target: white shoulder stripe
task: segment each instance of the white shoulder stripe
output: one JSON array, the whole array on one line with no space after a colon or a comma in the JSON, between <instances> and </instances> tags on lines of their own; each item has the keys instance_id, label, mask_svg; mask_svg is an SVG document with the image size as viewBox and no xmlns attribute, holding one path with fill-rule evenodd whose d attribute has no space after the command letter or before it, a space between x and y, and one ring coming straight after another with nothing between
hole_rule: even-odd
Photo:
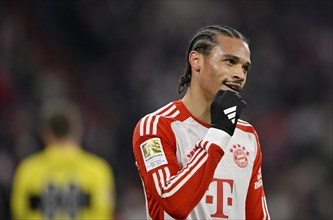
<instances>
[{"instance_id":1,"label":"white shoulder stripe","mask_svg":"<svg viewBox=\"0 0 333 220\"><path fill-rule=\"evenodd\" d=\"M180 112L178 109L176 112L175 112L171 115L168 117L172 118L176 117Z\"/></svg>"},{"instance_id":2,"label":"white shoulder stripe","mask_svg":"<svg viewBox=\"0 0 333 220\"><path fill-rule=\"evenodd\" d=\"M158 114L155 118L154 122L153 123L153 133L152 131L153 135L155 135L157 134L157 126L159 119L161 116L159 115Z\"/></svg>"},{"instance_id":3,"label":"white shoulder stripe","mask_svg":"<svg viewBox=\"0 0 333 220\"><path fill-rule=\"evenodd\" d=\"M162 116L166 116L172 112L176 107L174 104L173 106L166 111L162 114L161 113Z\"/></svg>"},{"instance_id":4,"label":"white shoulder stripe","mask_svg":"<svg viewBox=\"0 0 333 220\"><path fill-rule=\"evenodd\" d=\"M146 133L148 134L150 130L150 124L152 119L152 115L149 115L149 116L146 123Z\"/></svg>"},{"instance_id":5,"label":"white shoulder stripe","mask_svg":"<svg viewBox=\"0 0 333 220\"><path fill-rule=\"evenodd\" d=\"M158 115L158 114L166 109L172 105L172 102L169 103L161 108L150 114L157 115Z\"/></svg>"},{"instance_id":6,"label":"white shoulder stripe","mask_svg":"<svg viewBox=\"0 0 333 220\"><path fill-rule=\"evenodd\" d=\"M140 123L140 136L143 136L144 132L144 128L145 120L147 119L148 115L147 115L143 118L142 119Z\"/></svg>"},{"instance_id":7,"label":"white shoulder stripe","mask_svg":"<svg viewBox=\"0 0 333 220\"><path fill-rule=\"evenodd\" d=\"M140 125L140 136L154 134L152 135L156 135L157 133L157 128L158 122L161 116L172 118L176 117L180 112L179 110L176 110L176 106L171 103L169 103L169 104L158 110L152 113L147 115L141 120ZM163 111L163 110L167 110L164 112ZM162 114L159 113L163 112Z\"/></svg>"}]
</instances>

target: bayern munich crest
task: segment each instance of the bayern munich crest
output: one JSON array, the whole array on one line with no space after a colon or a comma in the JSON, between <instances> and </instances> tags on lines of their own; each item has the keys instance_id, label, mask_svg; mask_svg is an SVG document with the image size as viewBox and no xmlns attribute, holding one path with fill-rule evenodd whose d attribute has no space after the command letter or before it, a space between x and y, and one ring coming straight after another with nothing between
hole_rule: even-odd
<instances>
[{"instance_id":1,"label":"bayern munich crest","mask_svg":"<svg viewBox=\"0 0 333 220\"><path fill-rule=\"evenodd\" d=\"M234 161L238 167L242 168L246 168L248 164L248 160L249 152L247 151L246 150L245 146L241 146L240 144L236 144L238 145L234 145L232 146L234 147L230 148L230 152L233 153L233 157Z\"/></svg>"}]
</instances>

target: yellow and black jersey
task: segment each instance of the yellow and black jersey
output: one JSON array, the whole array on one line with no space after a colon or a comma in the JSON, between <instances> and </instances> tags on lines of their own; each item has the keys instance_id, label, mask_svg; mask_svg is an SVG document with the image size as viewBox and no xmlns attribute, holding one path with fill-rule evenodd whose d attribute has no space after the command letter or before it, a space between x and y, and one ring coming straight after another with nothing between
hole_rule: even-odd
<instances>
[{"instance_id":1,"label":"yellow and black jersey","mask_svg":"<svg viewBox=\"0 0 333 220\"><path fill-rule=\"evenodd\" d=\"M44 150L23 160L18 167L14 179L11 203L13 219L63 219L75 219L79 220L88 219L112 219L114 214L115 190L115 183L112 169L106 161L76 146L47 146Z\"/></svg>"}]
</instances>

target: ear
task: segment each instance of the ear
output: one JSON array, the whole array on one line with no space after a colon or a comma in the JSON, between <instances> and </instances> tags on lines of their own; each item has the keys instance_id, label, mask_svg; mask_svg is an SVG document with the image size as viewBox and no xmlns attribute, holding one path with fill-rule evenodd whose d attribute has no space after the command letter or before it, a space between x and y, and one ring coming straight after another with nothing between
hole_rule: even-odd
<instances>
[{"instance_id":1,"label":"ear","mask_svg":"<svg viewBox=\"0 0 333 220\"><path fill-rule=\"evenodd\" d=\"M201 68L202 58L201 54L196 51L191 51L189 55L189 63L190 63L192 68L196 71L199 72Z\"/></svg>"}]
</instances>

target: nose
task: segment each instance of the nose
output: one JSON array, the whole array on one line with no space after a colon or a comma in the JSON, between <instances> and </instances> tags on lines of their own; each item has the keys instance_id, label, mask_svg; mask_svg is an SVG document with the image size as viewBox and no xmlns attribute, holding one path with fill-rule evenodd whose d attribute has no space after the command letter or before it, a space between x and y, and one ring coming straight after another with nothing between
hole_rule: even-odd
<instances>
[{"instance_id":1,"label":"nose","mask_svg":"<svg viewBox=\"0 0 333 220\"><path fill-rule=\"evenodd\" d=\"M245 80L245 74L243 68L241 64L237 64L239 65L235 65L235 69L234 69L232 77L240 80L243 81Z\"/></svg>"}]
</instances>

